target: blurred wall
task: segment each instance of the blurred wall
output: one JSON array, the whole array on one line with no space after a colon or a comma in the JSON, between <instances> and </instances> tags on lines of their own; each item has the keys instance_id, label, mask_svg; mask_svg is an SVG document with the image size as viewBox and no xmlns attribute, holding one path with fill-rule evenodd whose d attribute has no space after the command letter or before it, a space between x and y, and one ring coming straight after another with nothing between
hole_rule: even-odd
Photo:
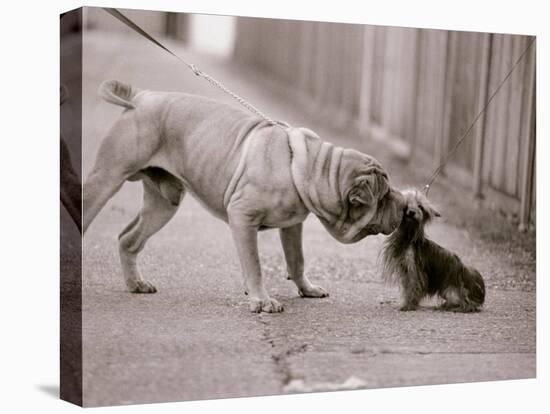
<instances>
[{"instance_id":1,"label":"blurred wall","mask_svg":"<svg viewBox=\"0 0 550 414\"><path fill-rule=\"evenodd\" d=\"M85 28L91 30L108 31L126 34L134 34L133 30L123 24L100 7L84 7L84 22ZM162 36L166 34L167 13L154 11L140 10L120 9L121 12L149 33L155 36Z\"/></svg>"},{"instance_id":2,"label":"blurred wall","mask_svg":"<svg viewBox=\"0 0 550 414\"><path fill-rule=\"evenodd\" d=\"M235 58L257 68L287 87L289 98L298 100L313 114L337 127L357 130L366 137L381 140L404 158L430 173L438 166L470 124L530 41L531 37L421 29L266 19L239 18L237 22ZM479 199L484 198L519 216L523 228L535 219L534 159L535 149L534 95L535 46L500 91L485 114L457 151L444 171L448 179L460 185Z\"/></svg>"},{"instance_id":3,"label":"blurred wall","mask_svg":"<svg viewBox=\"0 0 550 414\"><path fill-rule=\"evenodd\" d=\"M235 18L230 16L207 15L139 10L119 9L122 13L156 38L167 37L178 40L197 51L225 57L232 57L235 37ZM135 32L110 15L101 8L87 7L84 15L85 27L89 30L108 31L127 35L138 36Z\"/></svg>"},{"instance_id":4,"label":"blurred wall","mask_svg":"<svg viewBox=\"0 0 550 414\"><path fill-rule=\"evenodd\" d=\"M236 18L229 16L206 15L196 14L192 14L190 21L190 39L191 45L195 50L227 57L232 55L233 51L235 36L235 22Z\"/></svg>"}]
</instances>

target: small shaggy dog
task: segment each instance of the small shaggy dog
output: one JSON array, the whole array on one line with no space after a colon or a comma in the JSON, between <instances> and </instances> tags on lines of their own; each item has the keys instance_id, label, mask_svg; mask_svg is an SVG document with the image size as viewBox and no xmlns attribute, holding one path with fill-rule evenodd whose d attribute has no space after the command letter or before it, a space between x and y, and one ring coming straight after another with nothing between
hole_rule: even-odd
<instances>
[{"instance_id":1,"label":"small shaggy dog","mask_svg":"<svg viewBox=\"0 0 550 414\"><path fill-rule=\"evenodd\" d=\"M387 239L383 252L383 260L384 274L387 280L399 283L402 289L403 303L400 310L404 311L415 310L423 297L437 295L444 300L439 309L461 312L477 312L484 302L485 294L485 284L480 274L476 269L464 265L458 256L425 237L424 228L433 218L441 216L422 193L415 190L408 190L403 193L407 204L400 227Z\"/></svg>"}]
</instances>

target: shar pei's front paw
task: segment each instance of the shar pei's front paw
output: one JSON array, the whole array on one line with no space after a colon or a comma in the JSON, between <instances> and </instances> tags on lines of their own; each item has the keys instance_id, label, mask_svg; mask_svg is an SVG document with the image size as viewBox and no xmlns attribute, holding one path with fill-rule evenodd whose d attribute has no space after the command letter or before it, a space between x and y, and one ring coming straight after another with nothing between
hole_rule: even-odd
<instances>
[{"instance_id":1,"label":"shar pei's front paw","mask_svg":"<svg viewBox=\"0 0 550 414\"><path fill-rule=\"evenodd\" d=\"M157 291L156 287L152 284L149 282L140 280L133 283L130 286L130 283L128 287L131 293L156 293Z\"/></svg>"},{"instance_id":2,"label":"shar pei's front paw","mask_svg":"<svg viewBox=\"0 0 550 414\"><path fill-rule=\"evenodd\" d=\"M268 297L263 299L257 298L250 298L249 305L250 303L250 311L256 313L264 312L269 313L278 313L283 312L284 308L277 300Z\"/></svg>"},{"instance_id":3,"label":"shar pei's front paw","mask_svg":"<svg viewBox=\"0 0 550 414\"><path fill-rule=\"evenodd\" d=\"M301 297L312 298L322 298L327 297L330 295L329 294L326 290L319 286L313 285L311 285L311 286L299 288L298 290L299 294Z\"/></svg>"}]
</instances>

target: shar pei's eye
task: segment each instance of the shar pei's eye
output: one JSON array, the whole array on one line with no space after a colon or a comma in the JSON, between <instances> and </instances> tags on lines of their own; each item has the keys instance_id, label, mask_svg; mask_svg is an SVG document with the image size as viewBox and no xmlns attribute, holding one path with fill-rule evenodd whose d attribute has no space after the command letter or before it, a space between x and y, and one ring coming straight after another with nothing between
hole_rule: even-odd
<instances>
[{"instance_id":1,"label":"shar pei's eye","mask_svg":"<svg viewBox=\"0 0 550 414\"><path fill-rule=\"evenodd\" d=\"M366 205L368 206L376 204L384 197L386 196L389 191L389 186L384 175L383 175L375 171L370 173L358 176L354 181L354 183L349 193L348 198L349 202L354 206Z\"/></svg>"}]
</instances>

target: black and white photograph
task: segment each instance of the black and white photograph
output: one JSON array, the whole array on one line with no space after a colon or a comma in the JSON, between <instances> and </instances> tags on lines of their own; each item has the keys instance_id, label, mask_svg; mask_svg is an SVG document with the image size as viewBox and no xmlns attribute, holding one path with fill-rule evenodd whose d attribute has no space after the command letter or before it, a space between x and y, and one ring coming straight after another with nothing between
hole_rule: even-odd
<instances>
[{"instance_id":1,"label":"black and white photograph","mask_svg":"<svg viewBox=\"0 0 550 414\"><path fill-rule=\"evenodd\" d=\"M88 407L525 379L536 378L536 243L537 207L536 88L537 37L532 35L96 7L83 7L60 15L60 83L61 399Z\"/></svg>"}]
</instances>

